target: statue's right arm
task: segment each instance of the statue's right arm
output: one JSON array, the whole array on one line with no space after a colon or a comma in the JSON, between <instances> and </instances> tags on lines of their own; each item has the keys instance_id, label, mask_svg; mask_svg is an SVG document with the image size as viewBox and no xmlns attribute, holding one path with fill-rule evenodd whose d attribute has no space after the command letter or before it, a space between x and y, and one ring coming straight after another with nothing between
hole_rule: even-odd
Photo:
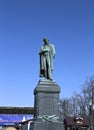
<instances>
[{"instance_id":1,"label":"statue's right arm","mask_svg":"<svg viewBox=\"0 0 94 130\"><path fill-rule=\"evenodd\" d=\"M43 46L41 46L39 54L43 53Z\"/></svg>"}]
</instances>

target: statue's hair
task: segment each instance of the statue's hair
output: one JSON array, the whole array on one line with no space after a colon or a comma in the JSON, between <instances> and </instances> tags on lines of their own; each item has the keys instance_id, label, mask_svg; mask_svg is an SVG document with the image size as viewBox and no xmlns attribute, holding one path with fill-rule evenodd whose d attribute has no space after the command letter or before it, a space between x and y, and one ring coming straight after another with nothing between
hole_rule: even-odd
<instances>
[{"instance_id":1,"label":"statue's hair","mask_svg":"<svg viewBox=\"0 0 94 130\"><path fill-rule=\"evenodd\" d=\"M47 40L48 41L50 40L48 38L44 38L43 41Z\"/></svg>"}]
</instances>

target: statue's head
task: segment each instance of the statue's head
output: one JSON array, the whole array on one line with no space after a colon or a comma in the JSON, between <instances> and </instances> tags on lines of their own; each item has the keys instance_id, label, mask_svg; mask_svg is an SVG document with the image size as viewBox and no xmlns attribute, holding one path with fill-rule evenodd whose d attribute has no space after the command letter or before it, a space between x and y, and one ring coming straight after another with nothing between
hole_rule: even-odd
<instances>
[{"instance_id":1,"label":"statue's head","mask_svg":"<svg viewBox=\"0 0 94 130\"><path fill-rule=\"evenodd\" d=\"M49 39L48 38L44 38L43 40L45 44L48 44L49 43Z\"/></svg>"}]
</instances>

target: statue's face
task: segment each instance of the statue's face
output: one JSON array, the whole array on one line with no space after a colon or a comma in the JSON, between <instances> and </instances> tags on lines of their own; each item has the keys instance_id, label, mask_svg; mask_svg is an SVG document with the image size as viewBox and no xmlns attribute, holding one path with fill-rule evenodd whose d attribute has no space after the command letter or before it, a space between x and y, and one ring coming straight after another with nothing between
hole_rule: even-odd
<instances>
[{"instance_id":1,"label":"statue's face","mask_svg":"<svg viewBox=\"0 0 94 130\"><path fill-rule=\"evenodd\" d=\"M48 39L44 39L44 43L46 44L50 43L48 41Z\"/></svg>"}]
</instances>

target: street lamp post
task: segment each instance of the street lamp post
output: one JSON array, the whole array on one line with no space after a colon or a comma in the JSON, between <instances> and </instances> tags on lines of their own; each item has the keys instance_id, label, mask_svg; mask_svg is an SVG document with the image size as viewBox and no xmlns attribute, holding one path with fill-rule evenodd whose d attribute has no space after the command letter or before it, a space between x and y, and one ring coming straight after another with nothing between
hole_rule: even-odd
<instances>
[{"instance_id":1,"label":"street lamp post","mask_svg":"<svg viewBox=\"0 0 94 130\"><path fill-rule=\"evenodd\" d=\"M94 105L92 101L90 103L90 130L94 130Z\"/></svg>"}]
</instances>

